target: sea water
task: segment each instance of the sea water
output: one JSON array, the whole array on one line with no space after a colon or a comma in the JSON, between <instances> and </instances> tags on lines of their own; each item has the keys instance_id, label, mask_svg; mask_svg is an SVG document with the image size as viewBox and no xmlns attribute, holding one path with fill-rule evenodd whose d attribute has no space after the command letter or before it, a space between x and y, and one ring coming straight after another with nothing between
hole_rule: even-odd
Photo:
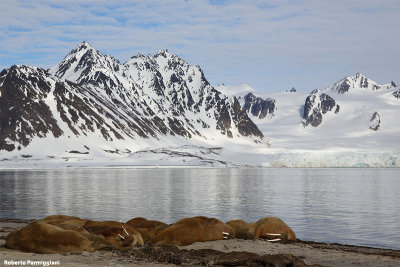
<instances>
[{"instance_id":1,"label":"sea water","mask_svg":"<svg viewBox=\"0 0 400 267\"><path fill-rule=\"evenodd\" d=\"M254 222L263 217L272 216L280 217L293 229L299 239L306 240L387 248L400 249L400 169L280 169L260 168L252 169L230 168L167 168L121 169L107 169L28 170L0 171L0 218L36 219L55 214L64 214L99 220L128 220L134 217L140 217L172 223L182 218L200 215L214 217L224 221L239 219Z\"/></svg>"}]
</instances>

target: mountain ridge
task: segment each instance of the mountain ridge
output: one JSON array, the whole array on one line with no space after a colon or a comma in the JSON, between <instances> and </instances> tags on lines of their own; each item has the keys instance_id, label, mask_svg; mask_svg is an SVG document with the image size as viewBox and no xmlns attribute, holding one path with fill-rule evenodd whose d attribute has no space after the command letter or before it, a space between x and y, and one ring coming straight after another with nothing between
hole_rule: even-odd
<instances>
[{"instance_id":1,"label":"mountain ridge","mask_svg":"<svg viewBox=\"0 0 400 267\"><path fill-rule=\"evenodd\" d=\"M161 50L154 56L131 58L124 64L108 55L104 55L85 41L73 48L62 61L48 71L41 68L15 65L8 69L3 70L0 82L2 96L0 100L3 110L0 114L2 125L0 132L1 142L0 149L13 150L28 146L34 137L41 138L52 132L55 138L65 135L85 136L95 134L103 137L105 141L148 138L158 139L162 136L180 136L191 139L194 135L206 140L222 134L228 138L247 138L257 142L263 142L263 135L234 99L230 100L212 87L205 78L200 66L191 66L177 56ZM46 113L38 117L25 115L34 111L24 107L32 105ZM14 115L14 125L9 121L10 113L5 111L12 109L23 110L21 114ZM20 96L20 102L10 102L8 95L11 91ZM18 132L18 125L22 125L24 130ZM24 131L31 138L24 138ZM40 121L39 126L35 126L35 121ZM34 102L32 96L38 96ZM36 107L35 101L41 105ZM59 118L56 123L54 116ZM57 128L57 133L51 130ZM21 94L24 90L29 92Z\"/></svg>"},{"instance_id":2,"label":"mountain ridge","mask_svg":"<svg viewBox=\"0 0 400 267\"><path fill-rule=\"evenodd\" d=\"M358 73L340 80L325 89L304 93L292 89L270 94L261 94L245 83L235 86L211 86L199 65L190 65L178 56L161 49L154 55L135 54L123 63L109 55L104 55L86 42L81 42L66 55L60 63L48 70L16 64L0 73L0 166L14 166L20 162L42 162L42 167L54 161L55 166L90 164L85 162L93 162L102 166L109 164L137 165L144 164L156 165L161 163L182 165L291 167L334 166L347 163L341 160L325 164L317 159L334 160L348 153L352 155L347 166L400 166L399 128L395 114L400 110L400 88L393 83L381 85Z\"/></svg>"},{"instance_id":3,"label":"mountain ridge","mask_svg":"<svg viewBox=\"0 0 400 267\"><path fill-rule=\"evenodd\" d=\"M325 88L325 90L329 90L336 93L341 94L343 94L349 92L349 90L354 91L354 90L358 91L367 90L365 91L371 90L390 89L396 87L396 85L393 81L387 84L382 85L368 78L362 74L360 73L356 73L355 75L346 77L340 80L332 85Z\"/></svg>"}]
</instances>

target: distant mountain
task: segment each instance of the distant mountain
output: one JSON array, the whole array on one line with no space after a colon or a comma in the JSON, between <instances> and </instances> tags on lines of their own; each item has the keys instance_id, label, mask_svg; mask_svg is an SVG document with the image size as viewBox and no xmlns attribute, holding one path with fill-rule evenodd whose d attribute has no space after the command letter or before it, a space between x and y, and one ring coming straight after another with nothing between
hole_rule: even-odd
<instances>
[{"instance_id":1,"label":"distant mountain","mask_svg":"<svg viewBox=\"0 0 400 267\"><path fill-rule=\"evenodd\" d=\"M178 136L190 139L196 136L204 140L219 138L249 138L257 142L263 140L263 135L241 107L236 98L229 99L210 85L199 66L191 66L180 58L165 51L160 51L154 56L136 55L123 64L108 55L104 55L86 42L82 42L75 48L57 65L49 71L34 67L14 66L1 72L0 79L1 92L0 103L0 150L14 151L26 147L36 138L45 138L51 136L57 139L62 136L89 137L98 137L105 142L96 144L104 149L111 147L122 149L124 142L112 143L116 140L128 140L124 149L132 149L132 143L144 139L159 139L163 136ZM59 144L66 146L65 140Z\"/></svg>"},{"instance_id":2,"label":"distant mountain","mask_svg":"<svg viewBox=\"0 0 400 267\"><path fill-rule=\"evenodd\" d=\"M163 134L175 134L187 137L194 135L203 136L202 131L210 128L218 131L222 134L232 138L235 131L235 136L253 136L257 138L263 138L262 134L247 116L242 113L235 100L230 101L209 84L199 66L191 66L182 59L163 50L159 51L155 56L145 56L138 54L132 57L125 63L121 64L110 56L105 56L85 42L83 42L70 52L64 60L50 71L57 77L75 82L91 89L100 95L106 93L105 98L113 103L120 109L131 110L140 118L146 117L153 120L154 128ZM240 121L236 120L240 117Z\"/></svg>"},{"instance_id":3,"label":"distant mountain","mask_svg":"<svg viewBox=\"0 0 400 267\"><path fill-rule=\"evenodd\" d=\"M393 80L390 84L381 85L359 73L358 73L353 76L347 77L322 90L316 90L312 91L305 101L303 118L306 126L309 125L316 127L322 123L322 119L328 111L334 111L335 114L340 111L340 105L336 104L334 99L336 96L330 93L345 94L353 93L358 94L364 94L370 92L383 92L384 95L389 90L393 90L397 87ZM375 117L379 116L377 112L375 112L372 121L376 121ZM370 128L376 130L378 126L370 127ZM392 95L396 96L395 91ZM370 101L374 101L372 98Z\"/></svg>"},{"instance_id":4,"label":"distant mountain","mask_svg":"<svg viewBox=\"0 0 400 267\"><path fill-rule=\"evenodd\" d=\"M245 109L263 133L270 141L270 148L264 155L264 160L268 162L267 166L288 167L400 167L400 125L397 120L400 113L400 88L393 82L383 85L379 84L364 76L357 74L356 75L343 79L322 90L314 90L310 93L282 91L277 93L263 93L250 88L241 91L237 97ZM273 100L274 106L273 116L259 117L263 102L269 99ZM225 85L224 90L229 92L230 86Z\"/></svg>"},{"instance_id":5,"label":"distant mountain","mask_svg":"<svg viewBox=\"0 0 400 267\"><path fill-rule=\"evenodd\" d=\"M381 85L374 81L369 79L363 75L358 73L353 76L346 77L330 86L325 89L329 91L335 92L341 94L347 93L351 91L353 92L360 91L371 91L385 89L391 89L396 87L396 85L393 81L389 84Z\"/></svg>"},{"instance_id":6,"label":"distant mountain","mask_svg":"<svg viewBox=\"0 0 400 267\"><path fill-rule=\"evenodd\" d=\"M155 56L136 54L123 64L109 55L104 55L86 42L82 42L69 52L61 62L49 70L21 65L15 65L0 72L0 168L91 166L144 166L153 165L301 167L400 167L400 125L397 120L400 109L400 88L393 83L381 85L360 74L344 78L325 89L304 93L294 89L268 94L256 91L248 84L211 86L199 66L192 65L165 50L160 50Z\"/></svg>"},{"instance_id":7,"label":"distant mountain","mask_svg":"<svg viewBox=\"0 0 400 267\"><path fill-rule=\"evenodd\" d=\"M313 90L310 94L306 95L301 93L291 97L289 93L293 93L298 91L293 87L291 90L287 90L277 95L286 97L285 102L290 101L289 99L302 98L302 103L291 102L290 105L302 105L301 110L299 113L303 125L317 127L322 123L324 117L331 117L330 114L337 114L340 110L340 105L335 99L340 97L340 102L346 101L346 97L344 98L337 96L342 94L358 95L360 99L367 97L372 94L370 99L366 100L367 103L374 102L373 96L386 95L389 91L396 98L400 98L400 90L394 82L382 85L366 77L359 73L352 76L346 77L322 90L318 89ZM246 86L241 85L233 86L219 86L225 94L231 96L235 95L239 100L251 118L263 119L265 118L272 119L279 107L278 113L286 113L285 108L281 108L281 104L279 100L273 99L276 94L260 94L246 84ZM353 97L347 97L349 100ZM261 122L257 121L258 125ZM231 94L235 92L238 94Z\"/></svg>"}]
</instances>

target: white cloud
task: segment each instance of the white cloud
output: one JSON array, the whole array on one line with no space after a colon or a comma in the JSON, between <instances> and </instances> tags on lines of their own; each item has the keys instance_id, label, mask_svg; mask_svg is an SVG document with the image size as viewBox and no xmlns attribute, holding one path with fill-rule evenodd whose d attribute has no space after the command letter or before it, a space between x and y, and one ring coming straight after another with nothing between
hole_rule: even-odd
<instances>
[{"instance_id":1,"label":"white cloud","mask_svg":"<svg viewBox=\"0 0 400 267\"><path fill-rule=\"evenodd\" d=\"M256 1L227 1L223 4L213 5L204 0L188 1L179 0L157 1L153 0L145 1L17 1L1 0L0 5L3 14L0 18L0 66L16 63L49 67L61 60L76 43L86 39L101 51L111 54L123 62L136 52L153 53L160 49L167 48L193 64L201 65L209 80L214 83L223 82L227 84L247 82L259 90L282 90L294 86L306 90L323 87L347 75L361 72L380 82L400 80L399 43L399 6L397 1L284 1Z\"/></svg>"}]
</instances>

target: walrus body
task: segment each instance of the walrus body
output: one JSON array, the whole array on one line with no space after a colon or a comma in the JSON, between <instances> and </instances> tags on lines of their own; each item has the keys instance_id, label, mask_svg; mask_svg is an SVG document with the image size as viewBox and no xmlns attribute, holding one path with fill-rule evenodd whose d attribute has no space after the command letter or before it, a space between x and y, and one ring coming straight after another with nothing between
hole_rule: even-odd
<instances>
[{"instance_id":1,"label":"walrus body","mask_svg":"<svg viewBox=\"0 0 400 267\"><path fill-rule=\"evenodd\" d=\"M121 250L144 245L143 240L139 232L132 228L121 223L112 221L99 222L88 220L83 220L76 217L60 215L46 217L44 220L36 221L21 229L13 232L8 235L6 239L6 246L10 248L29 252L42 253L85 251L91 252L103 248L116 248Z\"/></svg>"},{"instance_id":2,"label":"walrus body","mask_svg":"<svg viewBox=\"0 0 400 267\"><path fill-rule=\"evenodd\" d=\"M159 221L152 220L148 220L142 217L136 217L126 222L125 224L130 226L134 228L153 228L162 225L162 226L166 226L168 225L164 223Z\"/></svg>"},{"instance_id":3,"label":"walrus body","mask_svg":"<svg viewBox=\"0 0 400 267\"><path fill-rule=\"evenodd\" d=\"M96 221L88 221L84 224L83 228L89 232L95 234L104 236L105 240L114 246L119 249L126 249L138 246L143 246L144 242L142 237L140 233L130 226L120 222L112 221L104 221L100 222Z\"/></svg>"},{"instance_id":4,"label":"walrus body","mask_svg":"<svg viewBox=\"0 0 400 267\"><path fill-rule=\"evenodd\" d=\"M32 223L25 227L8 235L6 239L6 247L28 252L41 253L69 252L80 251L87 251L92 252L96 250L96 248L108 246L105 240L97 240L97 245L93 240L90 240L89 236L72 230L65 230L55 225L49 224L43 221L38 221Z\"/></svg>"},{"instance_id":5,"label":"walrus body","mask_svg":"<svg viewBox=\"0 0 400 267\"><path fill-rule=\"evenodd\" d=\"M254 239L255 235L255 231L251 226L250 224L243 220L230 220L232 221L228 221L226 224L233 228L235 232L235 238L242 239Z\"/></svg>"},{"instance_id":6,"label":"walrus body","mask_svg":"<svg viewBox=\"0 0 400 267\"><path fill-rule=\"evenodd\" d=\"M185 218L171 225L163 230L159 231L156 236L151 239L149 243L151 244L156 243L168 244L173 245L178 245L182 246L191 244L195 242L210 241L223 239L223 235L221 231L216 227L205 221L199 218Z\"/></svg>"},{"instance_id":7,"label":"walrus body","mask_svg":"<svg viewBox=\"0 0 400 267\"><path fill-rule=\"evenodd\" d=\"M77 220L83 220L78 217L66 215L50 215L52 216L48 216L40 220L43 221L60 221Z\"/></svg>"},{"instance_id":8,"label":"walrus body","mask_svg":"<svg viewBox=\"0 0 400 267\"><path fill-rule=\"evenodd\" d=\"M206 222L217 228L219 231L230 234L229 235L229 238L235 238L235 233L234 229L230 226L219 220L215 218L211 218L203 216L197 216L193 218L197 218Z\"/></svg>"},{"instance_id":9,"label":"walrus body","mask_svg":"<svg viewBox=\"0 0 400 267\"><path fill-rule=\"evenodd\" d=\"M296 236L292 229L288 226L280 219L276 217L265 217L254 223L255 234L255 238L264 238L271 237L267 234L281 234L280 239L285 240L296 240Z\"/></svg>"},{"instance_id":10,"label":"walrus body","mask_svg":"<svg viewBox=\"0 0 400 267\"><path fill-rule=\"evenodd\" d=\"M125 224L136 229L141 235L143 239L144 242L147 243L158 234L158 232L168 227L168 225L162 222L152 220L148 220L142 217L136 217L126 222Z\"/></svg>"}]
</instances>

